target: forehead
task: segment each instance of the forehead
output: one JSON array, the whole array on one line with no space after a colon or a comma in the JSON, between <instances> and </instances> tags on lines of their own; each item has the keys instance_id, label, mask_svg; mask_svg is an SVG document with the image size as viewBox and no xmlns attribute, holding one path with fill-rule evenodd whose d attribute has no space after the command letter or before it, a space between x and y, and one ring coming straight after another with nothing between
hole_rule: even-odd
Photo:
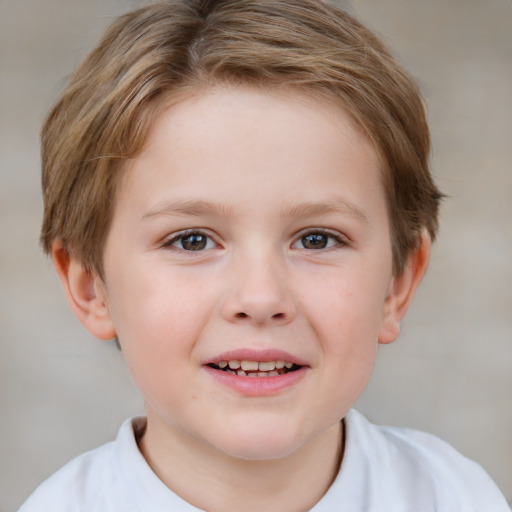
<instances>
[{"instance_id":1,"label":"forehead","mask_svg":"<svg viewBox=\"0 0 512 512\"><path fill-rule=\"evenodd\" d=\"M333 102L294 91L273 91L247 88L216 87L199 91L166 108L156 120L144 150L125 167L119 193L130 196L130 203L144 198L154 206L175 196L179 200L195 199L198 193L210 201L246 204L246 199L259 198L264 205L270 195L280 202L315 202L330 186L332 195L338 192L361 197L367 195L382 195L380 160L372 145L346 111Z\"/></svg>"}]
</instances>

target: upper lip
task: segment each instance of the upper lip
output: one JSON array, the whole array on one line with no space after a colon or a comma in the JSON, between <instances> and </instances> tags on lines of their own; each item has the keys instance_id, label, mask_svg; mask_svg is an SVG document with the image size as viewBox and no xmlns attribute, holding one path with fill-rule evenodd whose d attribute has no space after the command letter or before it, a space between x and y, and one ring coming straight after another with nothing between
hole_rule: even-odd
<instances>
[{"instance_id":1,"label":"upper lip","mask_svg":"<svg viewBox=\"0 0 512 512\"><path fill-rule=\"evenodd\" d=\"M204 361L204 365L213 364L217 364L219 361L242 360L263 362L268 361L278 361L291 362L298 366L305 366L308 364L301 358L279 349L239 349L227 351L221 353Z\"/></svg>"}]
</instances>

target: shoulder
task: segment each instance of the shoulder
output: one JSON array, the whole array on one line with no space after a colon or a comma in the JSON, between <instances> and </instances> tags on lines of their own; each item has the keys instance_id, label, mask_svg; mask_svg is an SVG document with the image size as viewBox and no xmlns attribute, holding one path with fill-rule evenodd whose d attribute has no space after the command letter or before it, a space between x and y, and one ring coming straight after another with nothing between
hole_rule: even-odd
<instances>
[{"instance_id":1,"label":"shoulder","mask_svg":"<svg viewBox=\"0 0 512 512\"><path fill-rule=\"evenodd\" d=\"M96 449L81 455L69 462L40 485L22 506L18 512L54 512L67 511L72 512L83 510L82 505L91 494L91 489L102 492L98 487L100 482L111 479L111 463L114 442L110 442Z\"/></svg>"},{"instance_id":2,"label":"shoulder","mask_svg":"<svg viewBox=\"0 0 512 512\"><path fill-rule=\"evenodd\" d=\"M397 494L401 495L404 503L415 504L417 510L448 511L452 510L462 512L469 511L496 512L510 510L503 496L487 473L478 464L462 455L447 443L432 435L409 429L377 426L372 424L362 415L356 411L351 411L347 417L347 456L356 455L366 462L366 470L369 480L384 498L391 503L395 503ZM423 508L417 508L421 502Z\"/></svg>"},{"instance_id":3,"label":"shoulder","mask_svg":"<svg viewBox=\"0 0 512 512\"><path fill-rule=\"evenodd\" d=\"M180 498L164 485L151 469L138 449L137 436L145 429L145 417L127 419L121 427L116 440L75 458L40 485L17 512L122 512L176 510L191 512L197 510Z\"/></svg>"},{"instance_id":4,"label":"shoulder","mask_svg":"<svg viewBox=\"0 0 512 512\"><path fill-rule=\"evenodd\" d=\"M119 489L121 477L119 470L119 458L131 458L130 453L136 445L132 424L137 419L130 419L123 423L116 440L81 455L72 460L41 484L20 508L18 512L69 512L105 510L110 510L110 499Z\"/></svg>"}]
</instances>

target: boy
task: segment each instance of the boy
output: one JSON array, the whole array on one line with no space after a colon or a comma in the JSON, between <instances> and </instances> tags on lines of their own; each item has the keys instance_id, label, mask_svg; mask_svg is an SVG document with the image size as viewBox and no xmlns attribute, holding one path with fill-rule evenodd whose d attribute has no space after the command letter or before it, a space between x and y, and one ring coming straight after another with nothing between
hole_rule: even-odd
<instances>
[{"instance_id":1,"label":"boy","mask_svg":"<svg viewBox=\"0 0 512 512\"><path fill-rule=\"evenodd\" d=\"M312 0L176 0L157 3L120 17L76 72L43 128L43 191L46 208L41 241L52 257L73 311L91 334L103 340L117 338L134 379L145 400L146 416L126 421L116 441L75 459L42 485L22 507L21 511L241 510L390 511L509 510L504 499L483 470L431 435L373 426L351 408L370 377L378 344L396 340L400 323L427 268L430 245L436 233L439 193L428 171L429 136L421 100L414 84L370 31L335 7Z\"/></svg>"}]
</instances>

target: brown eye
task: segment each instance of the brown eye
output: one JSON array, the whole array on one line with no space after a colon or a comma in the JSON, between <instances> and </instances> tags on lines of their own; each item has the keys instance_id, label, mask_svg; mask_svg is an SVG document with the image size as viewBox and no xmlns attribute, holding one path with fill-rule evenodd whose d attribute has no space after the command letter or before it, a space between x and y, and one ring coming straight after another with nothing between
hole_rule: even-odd
<instances>
[{"instance_id":1,"label":"brown eye","mask_svg":"<svg viewBox=\"0 0 512 512\"><path fill-rule=\"evenodd\" d=\"M206 249L210 249L215 247L215 242L211 238L204 234L199 232L197 233L192 233L184 234L180 235L173 239L169 245L173 247L187 251L201 251Z\"/></svg>"},{"instance_id":2,"label":"brown eye","mask_svg":"<svg viewBox=\"0 0 512 512\"><path fill-rule=\"evenodd\" d=\"M338 246L343 246L347 245L342 235L339 235L321 230L312 230L299 237L292 245L292 248L296 249L317 250L329 249Z\"/></svg>"},{"instance_id":3,"label":"brown eye","mask_svg":"<svg viewBox=\"0 0 512 512\"><path fill-rule=\"evenodd\" d=\"M301 241L303 248L308 249L323 249L327 247L328 243L330 237L324 234L320 233L312 233L301 237Z\"/></svg>"},{"instance_id":4,"label":"brown eye","mask_svg":"<svg viewBox=\"0 0 512 512\"><path fill-rule=\"evenodd\" d=\"M193 251L201 250L205 248L207 241L207 237L203 235L197 234L191 234L181 239L181 244L183 249Z\"/></svg>"}]
</instances>

